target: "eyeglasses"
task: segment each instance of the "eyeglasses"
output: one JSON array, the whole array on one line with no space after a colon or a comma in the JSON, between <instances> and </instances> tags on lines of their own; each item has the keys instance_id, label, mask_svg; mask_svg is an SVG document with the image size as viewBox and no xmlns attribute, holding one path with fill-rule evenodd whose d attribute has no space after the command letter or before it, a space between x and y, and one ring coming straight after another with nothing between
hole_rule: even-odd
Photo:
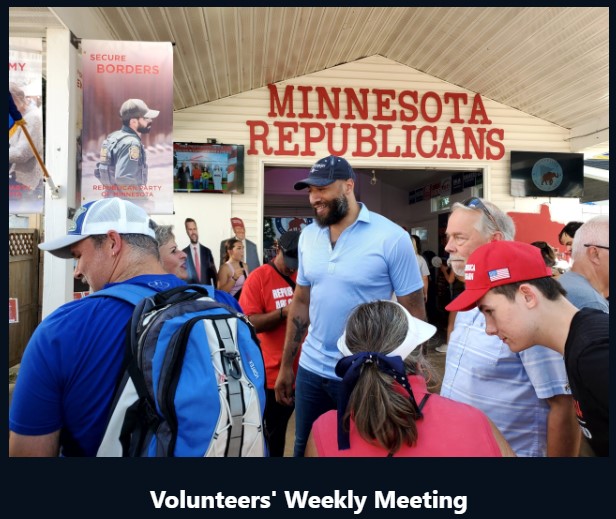
<instances>
[{"instance_id":1,"label":"eyeglasses","mask_svg":"<svg viewBox=\"0 0 616 519\"><path fill-rule=\"evenodd\" d=\"M461 203L465 206L473 209L478 208L482 210L488 218L494 225L496 229L500 231L499 225L497 223L495 219L484 204L478 197L472 197Z\"/></svg>"},{"instance_id":2,"label":"eyeglasses","mask_svg":"<svg viewBox=\"0 0 616 519\"><path fill-rule=\"evenodd\" d=\"M605 246L592 244L584 244L584 247L594 247L603 249L608 250L609 250L609 246Z\"/></svg>"}]
</instances>

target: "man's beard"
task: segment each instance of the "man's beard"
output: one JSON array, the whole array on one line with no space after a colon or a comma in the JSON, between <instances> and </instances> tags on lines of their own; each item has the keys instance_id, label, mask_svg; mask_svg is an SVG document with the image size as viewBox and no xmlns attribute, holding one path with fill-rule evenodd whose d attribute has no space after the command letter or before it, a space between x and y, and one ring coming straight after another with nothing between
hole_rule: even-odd
<instances>
[{"instance_id":1,"label":"man's beard","mask_svg":"<svg viewBox=\"0 0 616 519\"><path fill-rule=\"evenodd\" d=\"M460 277L464 277L465 273L465 262L463 263L459 262L451 263L451 267L455 274Z\"/></svg>"},{"instance_id":2,"label":"man's beard","mask_svg":"<svg viewBox=\"0 0 616 519\"><path fill-rule=\"evenodd\" d=\"M141 134L145 134L150 133L151 129L151 124L150 124L146 126L138 126L137 131Z\"/></svg>"},{"instance_id":3,"label":"man's beard","mask_svg":"<svg viewBox=\"0 0 616 519\"><path fill-rule=\"evenodd\" d=\"M335 224L341 221L348 213L349 209L348 200L344 195L340 195L339 197L326 204L326 205L329 210L325 216L319 216L315 210L315 217L317 224L321 227L327 227Z\"/></svg>"}]
</instances>

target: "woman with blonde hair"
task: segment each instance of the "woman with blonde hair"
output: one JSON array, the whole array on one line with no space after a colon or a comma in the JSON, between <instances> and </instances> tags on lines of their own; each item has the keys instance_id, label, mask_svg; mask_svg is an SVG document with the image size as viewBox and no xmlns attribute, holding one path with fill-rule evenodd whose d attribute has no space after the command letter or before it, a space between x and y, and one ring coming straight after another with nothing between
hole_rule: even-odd
<instances>
[{"instance_id":1,"label":"woman with blonde hair","mask_svg":"<svg viewBox=\"0 0 616 519\"><path fill-rule=\"evenodd\" d=\"M155 234L158 245L160 260L164 270L171 274L175 274L179 279L186 280L189 278L186 263L187 254L181 249L177 245L173 229L173 225L157 225L155 229Z\"/></svg>"},{"instance_id":2,"label":"woman with blonde hair","mask_svg":"<svg viewBox=\"0 0 616 519\"><path fill-rule=\"evenodd\" d=\"M399 303L391 301L375 301L362 304L355 308L348 319L345 332L337 343L343 357L336 366L336 374L342 378L342 389L337 411L330 411L322 415L314 422L306 450L306 456L321 457L362 457L385 456L408 457L488 457L515 456L500 432L482 411L468 405L430 393L427 388L421 361L410 357L411 352L435 333L435 327L413 317Z\"/></svg>"},{"instance_id":3,"label":"woman with blonde hair","mask_svg":"<svg viewBox=\"0 0 616 519\"><path fill-rule=\"evenodd\" d=\"M158 245L160 261L165 271L171 274L175 274L180 279L185 281L189 278L189 274L186 265L187 254L181 249L177 245L175 236L173 232L173 225L156 225L155 230L155 235ZM221 303L228 305L234 309L241 312L242 310L237 300L230 296L227 292L215 289L212 285L204 285L208 288L212 288L212 294L213 299Z\"/></svg>"}]
</instances>

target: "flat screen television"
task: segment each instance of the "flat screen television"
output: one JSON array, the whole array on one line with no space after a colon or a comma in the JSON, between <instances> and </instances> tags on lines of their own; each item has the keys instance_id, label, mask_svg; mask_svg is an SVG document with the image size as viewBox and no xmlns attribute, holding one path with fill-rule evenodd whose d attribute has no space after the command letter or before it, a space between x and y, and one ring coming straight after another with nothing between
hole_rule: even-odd
<instances>
[{"instance_id":1,"label":"flat screen television","mask_svg":"<svg viewBox=\"0 0 616 519\"><path fill-rule=\"evenodd\" d=\"M550 152L522 151L510 151L511 186L511 196L518 197L582 197L584 193L584 153Z\"/></svg>"},{"instance_id":2,"label":"flat screen television","mask_svg":"<svg viewBox=\"0 0 616 519\"><path fill-rule=\"evenodd\" d=\"M174 142L174 166L173 170L174 192L197 193L244 193L244 146L234 144Z\"/></svg>"}]
</instances>

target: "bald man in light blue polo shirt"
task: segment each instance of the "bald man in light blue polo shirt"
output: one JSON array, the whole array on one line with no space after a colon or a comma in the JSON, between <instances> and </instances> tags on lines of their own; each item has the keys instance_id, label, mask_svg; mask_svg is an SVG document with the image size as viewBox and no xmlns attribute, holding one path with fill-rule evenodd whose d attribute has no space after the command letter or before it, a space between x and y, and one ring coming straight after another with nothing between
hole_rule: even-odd
<instances>
[{"instance_id":1,"label":"bald man in light blue polo shirt","mask_svg":"<svg viewBox=\"0 0 616 519\"><path fill-rule=\"evenodd\" d=\"M336 409L337 397L341 382L335 374L335 366L341 356L336 346L351 310L360 303L381 299L391 299L394 293L401 304L415 317L426 320L423 292L423 282L411 242L406 231L390 220L369 210L356 200L353 192L356 176L349 163L343 157L329 156L314 164L307 178L295 184L295 190L308 189L310 203L315 213L315 221L302 231L298 248L299 265L296 290L288 316L285 343L281 367L275 388L277 401L284 404L295 403L296 436L293 456L303 456L313 421L327 410ZM301 346L301 355L294 389L293 362Z\"/></svg>"}]
</instances>

